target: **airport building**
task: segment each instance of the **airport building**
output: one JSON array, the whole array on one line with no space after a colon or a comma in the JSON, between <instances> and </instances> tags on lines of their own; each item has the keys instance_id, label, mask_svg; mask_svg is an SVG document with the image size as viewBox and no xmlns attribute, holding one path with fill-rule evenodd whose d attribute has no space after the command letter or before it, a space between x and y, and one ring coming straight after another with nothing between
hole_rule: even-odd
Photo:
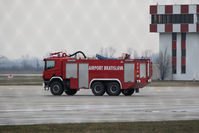
<instances>
[{"instance_id":1,"label":"airport building","mask_svg":"<svg viewBox=\"0 0 199 133\"><path fill-rule=\"evenodd\" d=\"M195 5L191 4L189 5L151 5L150 8L151 21L150 26L150 32L157 33L159 33L159 51L163 53L167 53L171 59L170 63L171 69L169 73L170 73L168 79L173 80L199 80L199 5Z\"/></svg>"}]
</instances>

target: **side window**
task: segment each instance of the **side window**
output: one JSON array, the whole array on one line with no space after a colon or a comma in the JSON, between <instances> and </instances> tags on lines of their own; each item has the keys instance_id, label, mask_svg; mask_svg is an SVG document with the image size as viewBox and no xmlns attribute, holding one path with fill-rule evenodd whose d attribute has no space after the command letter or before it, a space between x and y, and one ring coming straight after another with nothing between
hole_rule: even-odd
<instances>
[{"instance_id":1,"label":"side window","mask_svg":"<svg viewBox=\"0 0 199 133\"><path fill-rule=\"evenodd\" d=\"M199 14L197 14L197 24L199 24Z\"/></svg>"},{"instance_id":2,"label":"side window","mask_svg":"<svg viewBox=\"0 0 199 133\"><path fill-rule=\"evenodd\" d=\"M46 61L46 65L45 69L48 70L46 69L51 69L55 67L55 61Z\"/></svg>"}]
</instances>

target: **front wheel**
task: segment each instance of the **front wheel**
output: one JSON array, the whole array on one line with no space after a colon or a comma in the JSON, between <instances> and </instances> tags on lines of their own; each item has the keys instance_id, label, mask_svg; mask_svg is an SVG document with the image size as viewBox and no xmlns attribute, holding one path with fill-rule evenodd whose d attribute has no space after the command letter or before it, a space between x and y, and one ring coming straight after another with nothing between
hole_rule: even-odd
<instances>
[{"instance_id":1,"label":"front wheel","mask_svg":"<svg viewBox=\"0 0 199 133\"><path fill-rule=\"evenodd\" d=\"M63 87L61 83L57 81L53 81L55 82L52 82L50 86L50 90L53 95L62 95L63 91L64 91Z\"/></svg>"},{"instance_id":2,"label":"front wheel","mask_svg":"<svg viewBox=\"0 0 199 133\"><path fill-rule=\"evenodd\" d=\"M67 89L65 92L66 94L72 96L76 94L77 93L77 89Z\"/></svg>"},{"instance_id":3,"label":"front wheel","mask_svg":"<svg viewBox=\"0 0 199 133\"><path fill-rule=\"evenodd\" d=\"M116 96L120 95L121 91L121 89L118 83L115 82L112 82L108 83L108 85L106 91L109 96Z\"/></svg>"},{"instance_id":4,"label":"front wheel","mask_svg":"<svg viewBox=\"0 0 199 133\"><path fill-rule=\"evenodd\" d=\"M122 94L126 96L130 96L134 93L134 89L123 89L122 92Z\"/></svg>"}]
</instances>

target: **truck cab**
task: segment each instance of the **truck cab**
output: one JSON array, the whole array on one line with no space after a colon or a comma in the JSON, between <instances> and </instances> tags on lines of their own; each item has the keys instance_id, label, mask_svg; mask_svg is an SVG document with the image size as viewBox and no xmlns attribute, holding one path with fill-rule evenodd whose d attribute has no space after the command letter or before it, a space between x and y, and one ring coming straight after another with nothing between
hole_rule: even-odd
<instances>
[{"instance_id":1,"label":"truck cab","mask_svg":"<svg viewBox=\"0 0 199 133\"><path fill-rule=\"evenodd\" d=\"M50 80L52 77L57 76L62 76L62 61L58 61L58 59L54 58L50 59L46 58L45 60L44 58L44 65L45 63L44 68L43 75L43 79Z\"/></svg>"}]
</instances>

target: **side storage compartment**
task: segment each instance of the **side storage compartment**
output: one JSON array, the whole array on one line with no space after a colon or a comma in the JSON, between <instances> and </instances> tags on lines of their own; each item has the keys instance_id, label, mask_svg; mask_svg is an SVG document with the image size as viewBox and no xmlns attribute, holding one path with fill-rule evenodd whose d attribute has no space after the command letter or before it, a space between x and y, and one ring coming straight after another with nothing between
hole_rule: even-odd
<instances>
[{"instance_id":1,"label":"side storage compartment","mask_svg":"<svg viewBox=\"0 0 199 133\"><path fill-rule=\"evenodd\" d=\"M146 78L146 72L147 68L146 70L147 64L145 63L140 63L140 78Z\"/></svg>"},{"instance_id":2,"label":"side storage compartment","mask_svg":"<svg viewBox=\"0 0 199 133\"><path fill-rule=\"evenodd\" d=\"M124 66L124 82L135 82L135 63L125 63Z\"/></svg>"},{"instance_id":3,"label":"side storage compartment","mask_svg":"<svg viewBox=\"0 0 199 133\"><path fill-rule=\"evenodd\" d=\"M79 88L88 88L88 77L89 79L88 74L88 63L80 63L79 66Z\"/></svg>"},{"instance_id":4,"label":"side storage compartment","mask_svg":"<svg viewBox=\"0 0 199 133\"><path fill-rule=\"evenodd\" d=\"M77 71L77 63L66 63L66 78L69 79L70 79L70 88L73 89L77 89L78 88L78 84Z\"/></svg>"}]
</instances>

